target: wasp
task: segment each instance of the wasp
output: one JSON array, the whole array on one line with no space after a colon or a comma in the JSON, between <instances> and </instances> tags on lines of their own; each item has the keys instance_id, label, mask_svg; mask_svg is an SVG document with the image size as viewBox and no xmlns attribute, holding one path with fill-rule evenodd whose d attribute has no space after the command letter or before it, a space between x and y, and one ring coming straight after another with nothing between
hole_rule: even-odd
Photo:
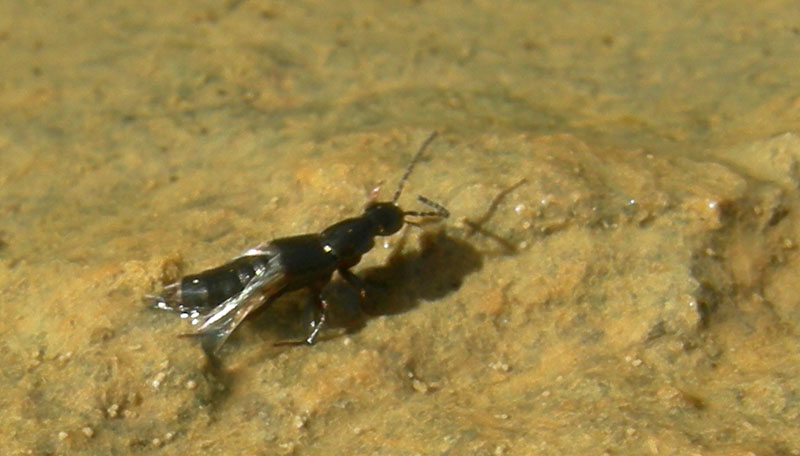
<instances>
[{"instance_id":1,"label":"wasp","mask_svg":"<svg viewBox=\"0 0 800 456\"><path fill-rule=\"evenodd\" d=\"M186 336L197 336L206 352L213 355L217 353L229 337L249 314L267 306L285 293L307 288L311 295L311 308L315 313L305 340L284 343L313 345L326 321L328 304L322 295L322 289L329 283L335 271L357 291L362 302L366 297L365 285L351 270L374 246L376 236L392 236L407 224L418 226L421 220L427 218L446 219L450 213L445 207L419 195L417 200L431 209L424 211L405 211L398 206L398 201L409 176L425 150L437 135L434 131L423 142L406 168L398 184L391 201L375 201L376 189L361 215L338 222L320 232L280 238L249 249L226 264L194 274L185 276L178 281L167 285L159 295L149 295L145 298L153 307L181 313L181 317L189 319L194 330Z\"/></svg>"}]
</instances>

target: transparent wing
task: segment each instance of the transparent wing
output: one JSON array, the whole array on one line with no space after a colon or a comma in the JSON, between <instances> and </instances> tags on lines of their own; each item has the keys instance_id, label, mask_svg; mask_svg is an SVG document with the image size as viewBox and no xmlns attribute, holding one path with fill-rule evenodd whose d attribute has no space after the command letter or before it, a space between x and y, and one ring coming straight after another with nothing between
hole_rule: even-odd
<instances>
[{"instance_id":1,"label":"transparent wing","mask_svg":"<svg viewBox=\"0 0 800 456\"><path fill-rule=\"evenodd\" d=\"M286 282L286 277L277 259L273 258L267 267L257 273L247 284L242 291L223 302L209 312L192 319L191 324L196 327L193 332L185 335L199 337L204 350L210 354L216 354L228 338L248 315L259 308L272 297L280 293Z\"/></svg>"}]
</instances>

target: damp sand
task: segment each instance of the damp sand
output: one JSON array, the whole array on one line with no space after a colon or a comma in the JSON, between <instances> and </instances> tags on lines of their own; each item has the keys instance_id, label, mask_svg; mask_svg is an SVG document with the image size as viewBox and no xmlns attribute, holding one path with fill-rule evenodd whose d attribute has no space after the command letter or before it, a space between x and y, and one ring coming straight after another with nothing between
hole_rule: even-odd
<instances>
[{"instance_id":1,"label":"damp sand","mask_svg":"<svg viewBox=\"0 0 800 456\"><path fill-rule=\"evenodd\" d=\"M218 454L532 455L593 454L800 455L800 327L798 162L800 151L800 66L796 65L800 12L791 1L674 2L657 7L638 2L283 2L0 3L0 303L0 454L9 455ZM210 363L179 317L145 308L141 297L183 274L218 265L250 246L278 237L316 231L359 212L376 184L388 196L420 141L433 129L441 133L412 175L400 203L414 209L416 193L445 204L453 215L446 223L410 229L379 244L354 270L368 283L365 304L337 278L330 286L333 326L314 347L275 346L274 342L303 336L303 292L290 295L242 325L222 351L220 363Z\"/></svg>"}]
</instances>

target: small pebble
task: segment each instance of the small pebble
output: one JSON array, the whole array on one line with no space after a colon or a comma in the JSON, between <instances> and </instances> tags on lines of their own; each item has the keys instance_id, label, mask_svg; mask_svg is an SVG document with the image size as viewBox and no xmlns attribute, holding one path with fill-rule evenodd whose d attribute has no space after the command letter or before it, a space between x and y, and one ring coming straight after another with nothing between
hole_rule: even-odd
<instances>
[{"instance_id":1,"label":"small pebble","mask_svg":"<svg viewBox=\"0 0 800 456\"><path fill-rule=\"evenodd\" d=\"M300 415L296 415L294 418L294 424L297 429L300 429L306 426L308 420L306 416Z\"/></svg>"},{"instance_id":2,"label":"small pebble","mask_svg":"<svg viewBox=\"0 0 800 456\"><path fill-rule=\"evenodd\" d=\"M490 363L490 367L495 370L498 371L509 372L510 368L510 367L507 363L503 363L503 362L498 361L496 362Z\"/></svg>"},{"instance_id":3,"label":"small pebble","mask_svg":"<svg viewBox=\"0 0 800 456\"><path fill-rule=\"evenodd\" d=\"M64 353L57 356L57 361L60 362L64 363L70 360L72 356L72 353L73 352L69 351Z\"/></svg>"},{"instance_id":4,"label":"small pebble","mask_svg":"<svg viewBox=\"0 0 800 456\"><path fill-rule=\"evenodd\" d=\"M166 378L167 375L166 372L159 372L151 383L154 389L159 389L161 385Z\"/></svg>"},{"instance_id":5,"label":"small pebble","mask_svg":"<svg viewBox=\"0 0 800 456\"><path fill-rule=\"evenodd\" d=\"M82 433L88 438L89 438L93 437L94 433L93 429L90 427L86 426L81 429Z\"/></svg>"},{"instance_id":6,"label":"small pebble","mask_svg":"<svg viewBox=\"0 0 800 456\"><path fill-rule=\"evenodd\" d=\"M57 435L59 440L63 441L67 439L68 438L68 434L66 432L62 431L60 431Z\"/></svg>"},{"instance_id":7,"label":"small pebble","mask_svg":"<svg viewBox=\"0 0 800 456\"><path fill-rule=\"evenodd\" d=\"M427 393L429 389L427 384L426 384L418 379L412 379L412 386L414 390L420 393Z\"/></svg>"},{"instance_id":8,"label":"small pebble","mask_svg":"<svg viewBox=\"0 0 800 456\"><path fill-rule=\"evenodd\" d=\"M185 384L185 388L189 390L193 390L196 389L197 385L197 383L193 380L188 380Z\"/></svg>"}]
</instances>

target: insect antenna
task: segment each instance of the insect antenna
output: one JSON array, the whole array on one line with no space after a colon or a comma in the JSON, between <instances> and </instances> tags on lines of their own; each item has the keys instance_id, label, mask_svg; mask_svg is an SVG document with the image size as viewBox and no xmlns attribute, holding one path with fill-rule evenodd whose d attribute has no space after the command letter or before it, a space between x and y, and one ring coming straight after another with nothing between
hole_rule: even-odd
<instances>
[{"instance_id":1,"label":"insect antenna","mask_svg":"<svg viewBox=\"0 0 800 456\"><path fill-rule=\"evenodd\" d=\"M423 204L435 209L431 211L404 211L403 216L422 217L432 217L449 218L450 213L444 206L418 194L417 200ZM409 223L407 219L405 223Z\"/></svg>"},{"instance_id":2,"label":"insect antenna","mask_svg":"<svg viewBox=\"0 0 800 456\"><path fill-rule=\"evenodd\" d=\"M421 145L409 164L399 182L396 190L392 199L392 203L396 203L400 196L404 186L408 178L414 167L419 160L419 158L424 151L437 135L438 133L434 130Z\"/></svg>"}]
</instances>

